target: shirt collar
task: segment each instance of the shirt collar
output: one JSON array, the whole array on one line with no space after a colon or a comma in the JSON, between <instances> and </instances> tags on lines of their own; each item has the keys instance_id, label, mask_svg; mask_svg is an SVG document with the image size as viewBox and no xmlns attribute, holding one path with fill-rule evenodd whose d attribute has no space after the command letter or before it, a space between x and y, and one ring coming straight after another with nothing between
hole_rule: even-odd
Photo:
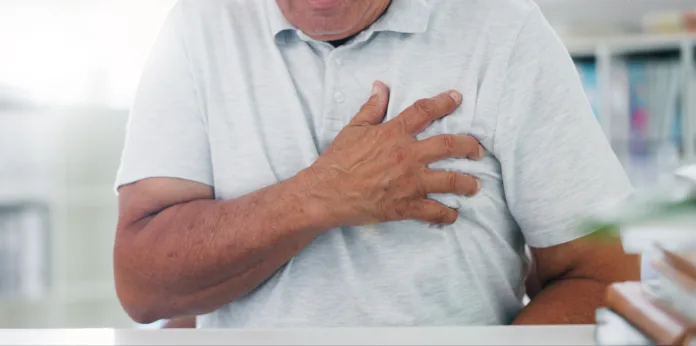
<instances>
[{"instance_id":1,"label":"shirt collar","mask_svg":"<svg viewBox=\"0 0 696 346\"><path fill-rule=\"evenodd\" d=\"M373 32L388 31L411 34L424 33L427 29L430 17L430 8L425 0L393 0L387 11L381 18L365 31L369 34ZM275 0L267 0L268 10L268 15L271 32L277 42L287 42L288 34L294 32L297 37L308 39L307 36L302 33L289 22L282 13Z\"/></svg>"},{"instance_id":2,"label":"shirt collar","mask_svg":"<svg viewBox=\"0 0 696 346\"><path fill-rule=\"evenodd\" d=\"M286 31L296 31L293 25L287 20L278 6L275 0L266 0L267 10L270 29L272 34L275 38L277 43L281 41Z\"/></svg>"}]
</instances>

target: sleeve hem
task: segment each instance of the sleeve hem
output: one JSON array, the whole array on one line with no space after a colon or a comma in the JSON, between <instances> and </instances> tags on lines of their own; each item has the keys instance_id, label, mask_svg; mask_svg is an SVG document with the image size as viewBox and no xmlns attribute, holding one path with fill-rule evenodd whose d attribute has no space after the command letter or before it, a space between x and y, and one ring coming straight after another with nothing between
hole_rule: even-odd
<instances>
[{"instance_id":1,"label":"sleeve hem","mask_svg":"<svg viewBox=\"0 0 696 346\"><path fill-rule=\"evenodd\" d=\"M119 176L114 185L114 192L118 197L120 187L137 182L142 180L154 178L165 178L185 180L194 182L210 186L214 186L212 179L193 174L181 174L169 172L153 172L151 173L138 173Z\"/></svg>"},{"instance_id":2,"label":"sleeve hem","mask_svg":"<svg viewBox=\"0 0 696 346\"><path fill-rule=\"evenodd\" d=\"M525 241L527 245L533 248L547 248L567 243L582 238L591 234L595 231L591 230L583 230L579 229L579 222L565 222L563 226L536 233L532 236L525 236ZM633 196L634 192L630 191L622 194L622 197L615 201L619 202L623 201ZM578 218L586 217L591 214L592 208L589 208L578 214Z\"/></svg>"}]
</instances>

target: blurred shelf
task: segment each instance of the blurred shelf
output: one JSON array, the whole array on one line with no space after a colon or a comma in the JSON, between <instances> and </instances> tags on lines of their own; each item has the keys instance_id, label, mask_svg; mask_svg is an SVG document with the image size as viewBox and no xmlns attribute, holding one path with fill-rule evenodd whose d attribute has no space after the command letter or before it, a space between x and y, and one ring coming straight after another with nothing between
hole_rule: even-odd
<instances>
[{"instance_id":1,"label":"blurred shelf","mask_svg":"<svg viewBox=\"0 0 696 346\"><path fill-rule=\"evenodd\" d=\"M44 294L38 295L18 296L14 295L0 296L0 305L8 303L29 302L37 303L44 302L49 302L61 304L81 302L94 301L113 300L117 299L115 288L114 280L102 280L100 281L90 281L65 283L58 287L52 287Z\"/></svg>"},{"instance_id":2,"label":"blurred shelf","mask_svg":"<svg viewBox=\"0 0 696 346\"><path fill-rule=\"evenodd\" d=\"M572 56L577 57L588 57L595 56L601 51L616 55L657 52L674 50L678 52L686 45L696 48L696 33L682 33L680 34L646 34L624 35L605 37L571 37L564 40L567 48Z\"/></svg>"},{"instance_id":3,"label":"blurred shelf","mask_svg":"<svg viewBox=\"0 0 696 346\"><path fill-rule=\"evenodd\" d=\"M75 186L64 185L60 186L55 185L51 186L44 184L30 184L26 182L17 183L3 182L0 186L0 206L33 203L55 203L65 206L81 206L98 205L100 206L111 205L115 202L117 198L114 191L113 185Z\"/></svg>"},{"instance_id":4,"label":"blurred shelf","mask_svg":"<svg viewBox=\"0 0 696 346\"><path fill-rule=\"evenodd\" d=\"M21 204L36 203L46 203L50 201L52 196L51 189L44 185L43 186L35 184L28 186L22 182L22 185L4 181L0 186L0 206L9 206Z\"/></svg>"}]
</instances>

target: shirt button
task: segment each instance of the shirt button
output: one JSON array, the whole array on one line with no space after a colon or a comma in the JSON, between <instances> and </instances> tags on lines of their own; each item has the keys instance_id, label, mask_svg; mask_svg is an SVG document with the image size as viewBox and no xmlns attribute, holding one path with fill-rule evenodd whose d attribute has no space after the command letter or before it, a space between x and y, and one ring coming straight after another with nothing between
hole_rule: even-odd
<instances>
[{"instance_id":1,"label":"shirt button","mask_svg":"<svg viewBox=\"0 0 696 346\"><path fill-rule=\"evenodd\" d=\"M336 103L340 103L344 102L345 98L343 93L340 92L336 92L334 95L334 100Z\"/></svg>"},{"instance_id":2,"label":"shirt button","mask_svg":"<svg viewBox=\"0 0 696 346\"><path fill-rule=\"evenodd\" d=\"M340 66L344 63L343 62L340 58L336 58L335 60L335 64L339 66Z\"/></svg>"}]
</instances>

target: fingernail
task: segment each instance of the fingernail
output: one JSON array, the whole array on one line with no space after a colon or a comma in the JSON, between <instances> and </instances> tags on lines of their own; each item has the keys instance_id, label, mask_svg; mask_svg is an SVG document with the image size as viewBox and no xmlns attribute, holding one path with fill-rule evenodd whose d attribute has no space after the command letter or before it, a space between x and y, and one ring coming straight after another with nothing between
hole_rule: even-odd
<instances>
[{"instance_id":1,"label":"fingernail","mask_svg":"<svg viewBox=\"0 0 696 346\"><path fill-rule=\"evenodd\" d=\"M480 179L476 179L477 185L477 193L481 191L482 189L482 184Z\"/></svg>"},{"instance_id":2,"label":"fingernail","mask_svg":"<svg viewBox=\"0 0 696 346\"><path fill-rule=\"evenodd\" d=\"M479 157L477 158L482 159L484 158L486 153L485 154L485 150L483 146L479 146Z\"/></svg>"},{"instance_id":3,"label":"fingernail","mask_svg":"<svg viewBox=\"0 0 696 346\"><path fill-rule=\"evenodd\" d=\"M450 91L449 94L452 99L458 104L460 104L462 101L462 96L459 92L455 91Z\"/></svg>"},{"instance_id":4,"label":"fingernail","mask_svg":"<svg viewBox=\"0 0 696 346\"><path fill-rule=\"evenodd\" d=\"M377 95L379 92L379 87L377 82L374 82L372 86L372 95Z\"/></svg>"}]
</instances>

